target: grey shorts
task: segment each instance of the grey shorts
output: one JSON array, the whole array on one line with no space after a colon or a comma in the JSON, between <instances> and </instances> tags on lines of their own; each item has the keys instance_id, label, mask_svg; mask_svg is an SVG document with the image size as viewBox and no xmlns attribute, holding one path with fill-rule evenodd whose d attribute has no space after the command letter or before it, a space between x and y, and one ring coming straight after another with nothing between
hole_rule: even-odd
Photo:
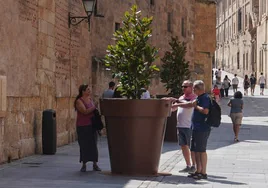
<instances>
[{"instance_id":1,"label":"grey shorts","mask_svg":"<svg viewBox=\"0 0 268 188\"><path fill-rule=\"evenodd\" d=\"M179 144L180 146L187 145L190 147L191 140L192 130L189 128L177 128L177 132Z\"/></svg>"},{"instance_id":2,"label":"grey shorts","mask_svg":"<svg viewBox=\"0 0 268 188\"><path fill-rule=\"evenodd\" d=\"M236 84L234 84L232 85L233 89L237 89L238 87L238 85Z\"/></svg>"},{"instance_id":3,"label":"grey shorts","mask_svg":"<svg viewBox=\"0 0 268 188\"><path fill-rule=\"evenodd\" d=\"M193 131L192 135L191 146L191 151L196 152L206 152L207 142L208 138L210 134L210 131L201 132Z\"/></svg>"}]
</instances>

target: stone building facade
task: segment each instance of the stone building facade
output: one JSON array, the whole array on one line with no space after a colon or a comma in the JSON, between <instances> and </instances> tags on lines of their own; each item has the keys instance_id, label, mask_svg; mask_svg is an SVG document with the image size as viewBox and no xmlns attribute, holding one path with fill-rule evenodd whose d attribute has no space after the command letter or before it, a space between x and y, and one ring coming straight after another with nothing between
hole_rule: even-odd
<instances>
[{"instance_id":1,"label":"stone building facade","mask_svg":"<svg viewBox=\"0 0 268 188\"><path fill-rule=\"evenodd\" d=\"M266 77L268 76L267 57L267 24L268 0L217 0L217 24L216 28L217 36L217 48L215 52L215 60L217 68L222 68L228 70L233 73L236 73L241 76L254 73L258 78L262 71Z\"/></svg>"},{"instance_id":2,"label":"stone building facade","mask_svg":"<svg viewBox=\"0 0 268 188\"><path fill-rule=\"evenodd\" d=\"M42 152L42 112L46 109L52 109L56 110L57 132L57 145L61 146L73 142L76 138L75 122L76 116L73 106L74 98L77 94L78 86L84 83L91 85L94 98L97 102L103 90L107 88L107 84L111 79L109 71L106 71L100 60L105 56L107 45L113 43L111 38L115 28L120 26L124 12L129 9L133 3L137 4L142 11L144 16L154 16L152 44L160 49L159 57L163 56L164 52L169 49L168 42L171 36L178 36L181 41L187 42L187 58L190 62L193 79L205 79L209 91L211 80L211 68L212 54L215 50L216 40L213 36L215 32L216 8L215 4L209 1L187 0L98 0L98 13L103 14L105 18L92 17L90 32L88 30L88 24L83 22L77 26L68 27L68 14L75 16L85 15L81 0L18 0L12 1L0 2L0 26L0 147L0 163ZM152 94L161 94L165 91L160 82L160 78L155 78L152 83L150 90ZM160 59L155 64L161 65Z\"/></svg>"}]
</instances>

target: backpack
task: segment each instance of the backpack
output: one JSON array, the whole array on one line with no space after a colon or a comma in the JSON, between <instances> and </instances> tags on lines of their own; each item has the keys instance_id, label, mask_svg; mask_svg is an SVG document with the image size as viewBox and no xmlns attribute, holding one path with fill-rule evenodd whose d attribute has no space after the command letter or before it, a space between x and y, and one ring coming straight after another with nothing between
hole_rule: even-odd
<instances>
[{"instance_id":1,"label":"backpack","mask_svg":"<svg viewBox=\"0 0 268 188\"><path fill-rule=\"evenodd\" d=\"M214 98L212 98L210 97L211 102L210 103L209 112L207 117L205 121L209 126L214 127L219 127L221 123L221 108Z\"/></svg>"}]
</instances>

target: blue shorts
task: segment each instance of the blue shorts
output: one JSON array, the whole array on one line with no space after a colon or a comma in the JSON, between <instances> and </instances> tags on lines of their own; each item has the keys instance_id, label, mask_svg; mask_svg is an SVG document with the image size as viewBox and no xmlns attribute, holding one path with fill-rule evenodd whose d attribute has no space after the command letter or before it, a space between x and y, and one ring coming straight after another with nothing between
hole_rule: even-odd
<instances>
[{"instance_id":1,"label":"blue shorts","mask_svg":"<svg viewBox=\"0 0 268 188\"><path fill-rule=\"evenodd\" d=\"M263 89L264 89L265 84L260 84L260 88Z\"/></svg>"},{"instance_id":2,"label":"blue shorts","mask_svg":"<svg viewBox=\"0 0 268 188\"><path fill-rule=\"evenodd\" d=\"M181 146L186 145L190 147L191 141L192 130L189 128L177 128L177 132L179 144Z\"/></svg>"},{"instance_id":3,"label":"blue shorts","mask_svg":"<svg viewBox=\"0 0 268 188\"><path fill-rule=\"evenodd\" d=\"M208 138L210 134L210 131L198 132L200 131L193 131L192 135L191 146L191 151L196 152L206 152L207 142Z\"/></svg>"}]
</instances>

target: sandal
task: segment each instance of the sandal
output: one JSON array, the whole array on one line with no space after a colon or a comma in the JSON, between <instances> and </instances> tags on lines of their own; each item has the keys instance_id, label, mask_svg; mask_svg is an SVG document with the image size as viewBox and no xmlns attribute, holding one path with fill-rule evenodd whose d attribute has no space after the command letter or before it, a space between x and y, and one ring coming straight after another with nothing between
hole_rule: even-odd
<instances>
[{"instance_id":1,"label":"sandal","mask_svg":"<svg viewBox=\"0 0 268 188\"><path fill-rule=\"evenodd\" d=\"M96 171L101 171L101 170L98 165L93 165L93 170Z\"/></svg>"},{"instance_id":2,"label":"sandal","mask_svg":"<svg viewBox=\"0 0 268 188\"><path fill-rule=\"evenodd\" d=\"M187 177L192 178L195 176L196 176L201 173L194 172L196 173L192 173L187 176Z\"/></svg>"},{"instance_id":3,"label":"sandal","mask_svg":"<svg viewBox=\"0 0 268 188\"><path fill-rule=\"evenodd\" d=\"M239 142L238 138L236 138L235 137L234 142Z\"/></svg>"},{"instance_id":4,"label":"sandal","mask_svg":"<svg viewBox=\"0 0 268 188\"><path fill-rule=\"evenodd\" d=\"M86 172L86 165L83 165L80 170L82 172Z\"/></svg>"},{"instance_id":5,"label":"sandal","mask_svg":"<svg viewBox=\"0 0 268 188\"><path fill-rule=\"evenodd\" d=\"M207 179L207 174L204 174L200 173L198 174L193 176L194 179L198 180L203 179Z\"/></svg>"}]
</instances>

